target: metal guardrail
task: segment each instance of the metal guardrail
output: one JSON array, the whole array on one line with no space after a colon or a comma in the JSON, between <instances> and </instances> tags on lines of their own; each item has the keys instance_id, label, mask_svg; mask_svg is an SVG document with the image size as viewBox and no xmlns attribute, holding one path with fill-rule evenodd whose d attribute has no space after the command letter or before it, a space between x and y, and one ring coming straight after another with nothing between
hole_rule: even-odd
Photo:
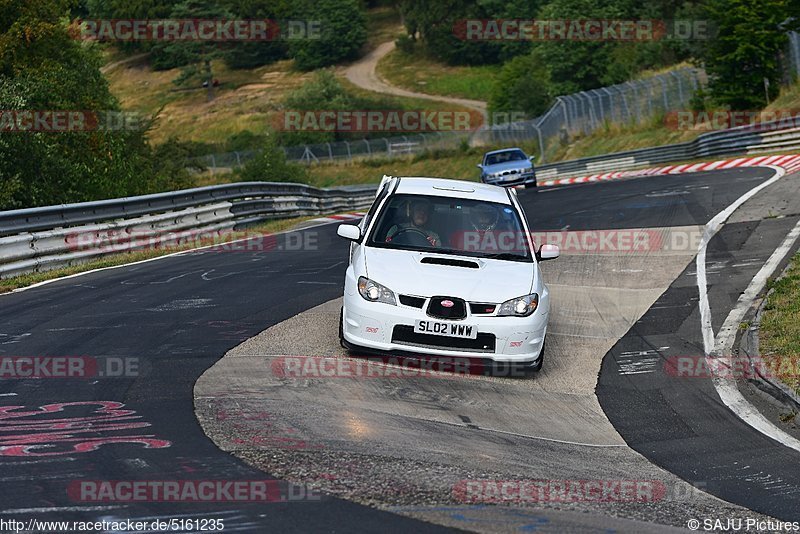
<instances>
[{"instance_id":1,"label":"metal guardrail","mask_svg":"<svg viewBox=\"0 0 800 534\"><path fill-rule=\"evenodd\" d=\"M175 240L173 233L199 230L214 232L242 228L264 220L365 209L373 201L376 185L342 187L334 189L320 189L303 184L247 182L112 200L0 212L0 278L74 264L111 253L141 248L142 238L149 244ZM653 164L720 156L800 149L800 126L793 125L778 130L778 123L763 123L757 129L749 126L706 133L689 142L615 153L538 166L536 175L540 181L649 166Z\"/></svg>"},{"instance_id":2,"label":"metal guardrail","mask_svg":"<svg viewBox=\"0 0 800 534\"><path fill-rule=\"evenodd\" d=\"M540 181L559 178L572 177L618 170L628 170L660 163L699 159L712 156L743 155L786 150L800 150L800 127L777 129L778 123L762 123L759 127L746 126L702 134L692 141L656 147L639 149L537 166L537 177Z\"/></svg>"},{"instance_id":3,"label":"metal guardrail","mask_svg":"<svg viewBox=\"0 0 800 534\"><path fill-rule=\"evenodd\" d=\"M221 232L240 229L265 220L359 210L368 208L374 198L376 185L321 189L303 184L257 182L246 182L119 199L0 212L0 278L72 265L112 253L137 250L149 246L163 246L192 232Z\"/></svg>"}]
</instances>

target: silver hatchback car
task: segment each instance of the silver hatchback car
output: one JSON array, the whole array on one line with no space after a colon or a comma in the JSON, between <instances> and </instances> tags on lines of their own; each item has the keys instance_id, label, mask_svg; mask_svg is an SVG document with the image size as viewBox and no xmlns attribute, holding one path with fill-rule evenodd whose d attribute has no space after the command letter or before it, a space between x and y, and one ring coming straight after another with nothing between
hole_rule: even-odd
<instances>
[{"instance_id":1,"label":"silver hatchback car","mask_svg":"<svg viewBox=\"0 0 800 534\"><path fill-rule=\"evenodd\" d=\"M533 160L533 156L528 157L519 147L510 148L492 151L485 153L481 164L477 165L481 172L480 177L481 182L501 186L514 186L523 185L527 188L536 188L537 184Z\"/></svg>"}]
</instances>

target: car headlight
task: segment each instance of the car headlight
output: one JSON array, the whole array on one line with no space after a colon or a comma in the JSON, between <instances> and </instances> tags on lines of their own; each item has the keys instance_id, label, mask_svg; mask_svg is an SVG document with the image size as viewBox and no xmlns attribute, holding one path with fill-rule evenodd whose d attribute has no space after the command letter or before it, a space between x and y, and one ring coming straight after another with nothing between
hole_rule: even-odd
<instances>
[{"instance_id":1,"label":"car headlight","mask_svg":"<svg viewBox=\"0 0 800 534\"><path fill-rule=\"evenodd\" d=\"M394 293L384 286L365 277L361 276L358 280L358 290L361 296L366 300L373 302L379 302L396 305L396 301Z\"/></svg>"},{"instance_id":2,"label":"car headlight","mask_svg":"<svg viewBox=\"0 0 800 534\"><path fill-rule=\"evenodd\" d=\"M537 309L539 298L538 294L534 293L529 295L509 300L501 304L500 308L498 312L498 316L509 316L526 317L532 314Z\"/></svg>"}]
</instances>

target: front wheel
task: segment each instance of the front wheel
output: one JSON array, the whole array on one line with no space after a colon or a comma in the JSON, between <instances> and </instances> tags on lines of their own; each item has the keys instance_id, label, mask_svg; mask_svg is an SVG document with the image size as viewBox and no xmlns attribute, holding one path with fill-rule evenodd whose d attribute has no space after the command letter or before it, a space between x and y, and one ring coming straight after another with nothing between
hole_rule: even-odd
<instances>
[{"instance_id":1,"label":"front wheel","mask_svg":"<svg viewBox=\"0 0 800 534\"><path fill-rule=\"evenodd\" d=\"M547 343L543 342L539 357L538 363L530 368L531 371L536 373L540 372L542 368L545 355L545 348L546 344Z\"/></svg>"},{"instance_id":2,"label":"front wheel","mask_svg":"<svg viewBox=\"0 0 800 534\"><path fill-rule=\"evenodd\" d=\"M343 318L343 307L340 308L339 327L339 339L341 347L348 350L344 337Z\"/></svg>"}]
</instances>

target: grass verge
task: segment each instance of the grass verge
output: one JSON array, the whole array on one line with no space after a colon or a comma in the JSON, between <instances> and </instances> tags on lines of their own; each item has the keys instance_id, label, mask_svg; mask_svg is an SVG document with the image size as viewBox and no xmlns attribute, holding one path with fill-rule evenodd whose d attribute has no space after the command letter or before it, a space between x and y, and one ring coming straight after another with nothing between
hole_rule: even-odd
<instances>
[{"instance_id":1,"label":"grass verge","mask_svg":"<svg viewBox=\"0 0 800 534\"><path fill-rule=\"evenodd\" d=\"M772 290L765 304L759 331L760 351L770 369L774 369L780 379L800 394L800 382L796 362L800 360L800 252L794 256L784 276L769 283L768 287Z\"/></svg>"},{"instance_id":2,"label":"grass verge","mask_svg":"<svg viewBox=\"0 0 800 534\"><path fill-rule=\"evenodd\" d=\"M419 54L409 55L394 49L378 63L377 70L379 75L393 85L417 92L484 101L488 101L497 75L501 70L501 65L473 66L450 66L424 57Z\"/></svg>"},{"instance_id":3,"label":"grass verge","mask_svg":"<svg viewBox=\"0 0 800 534\"><path fill-rule=\"evenodd\" d=\"M197 248L197 245L189 244L181 246L168 246L162 249L144 250L123 252L76 265L47 271L27 274L0 280L0 294L5 293L42 282L83 272L128 264ZM246 237L254 232L275 233L290 229L303 222L319 217L319 215L270 221L250 228L245 232L233 232L213 244L222 244Z\"/></svg>"}]
</instances>

